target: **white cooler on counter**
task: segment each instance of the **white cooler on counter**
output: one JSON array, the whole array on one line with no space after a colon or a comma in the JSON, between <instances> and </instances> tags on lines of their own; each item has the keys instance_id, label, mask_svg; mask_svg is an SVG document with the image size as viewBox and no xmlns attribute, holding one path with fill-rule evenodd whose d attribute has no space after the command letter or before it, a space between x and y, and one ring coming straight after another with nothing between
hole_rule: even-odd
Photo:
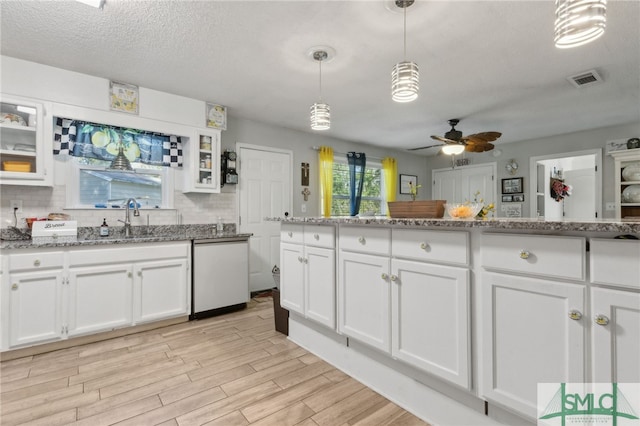
<instances>
[{"instance_id":1,"label":"white cooler on counter","mask_svg":"<svg viewBox=\"0 0 640 426\"><path fill-rule=\"evenodd\" d=\"M31 235L33 244L63 243L70 242L76 242L78 230L77 221L34 221L32 227L32 231Z\"/></svg>"}]
</instances>

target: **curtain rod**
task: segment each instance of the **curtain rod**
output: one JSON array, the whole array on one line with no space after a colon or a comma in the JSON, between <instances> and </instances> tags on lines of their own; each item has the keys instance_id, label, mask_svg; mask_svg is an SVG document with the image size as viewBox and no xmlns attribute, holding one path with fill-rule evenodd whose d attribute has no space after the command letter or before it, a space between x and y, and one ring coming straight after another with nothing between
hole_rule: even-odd
<instances>
[{"instance_id":1,"label":"curtain rod","mask_svg":"<svg viewBox=\"0 0 640 426\"><path fill-rule=\"evenodd\" d=\"M367 157L367 159L369 159L381 161L383 160L383 158L370 156L369 155L365 153ZM347 154L346 152L334 151L334 154L340 154L346 156ZM316 146L314 146L310 148L318 152L320 149L320 147Z\"/></svg>"}]
</instances>

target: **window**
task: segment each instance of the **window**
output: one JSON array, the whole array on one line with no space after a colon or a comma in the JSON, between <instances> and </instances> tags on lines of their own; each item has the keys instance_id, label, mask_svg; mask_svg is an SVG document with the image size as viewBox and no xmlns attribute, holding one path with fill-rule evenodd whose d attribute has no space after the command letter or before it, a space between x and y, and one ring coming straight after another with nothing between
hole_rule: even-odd
<instances>
[{"instance_id":1,"label":"window","mask_svg":"<svg viewBox=\"0 0 640 426\"><path fill-rule=\"evenodd\" d=\"M364 184L361 201L359 214L363 216L380 215L386 215L387 208L384 196L382 173L381 164L372 163L366 165L365 170ZM333 166L333 195L331 216L350 216L349 201L350 186L349 177L349 167L346 161L334 161Z\"/></svg>"},{"instance_id":2,"label":"window","mask_svg":"<svg viewBox=\"0 0 640 426\"><path fill-rule=\"evenodd\" d=\"M69 167L71 174L67 184L67 208L89 208L119 206L123 205L128 198L135 198L142 208L173 208L173 188L172 170L166 167L147 165L139 163L132 163L135 173L110 170L106 169L111 162L87 158L71 158Z\"/></svg>"}]
</instances>

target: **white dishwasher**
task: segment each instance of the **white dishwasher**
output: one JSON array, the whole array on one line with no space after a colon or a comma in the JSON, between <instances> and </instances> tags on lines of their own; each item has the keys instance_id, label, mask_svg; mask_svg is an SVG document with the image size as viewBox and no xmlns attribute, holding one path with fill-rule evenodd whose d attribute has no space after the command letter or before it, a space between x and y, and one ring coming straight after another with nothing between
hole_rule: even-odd
<instances>
[{"instance_id":1,"label":"white dishwasher","mask_svg":"<svg viewBox=\"0 0 640 426\"><path fill-rule=\"evenodd\" d=\"M219 238L199 240L194 240L193 244L192 285L192 311L189 319L199 319L244 308L250 297L249 286L249 271L248 258L249 254L248 237L234 238Z\"/></svg>"}]
</instances>

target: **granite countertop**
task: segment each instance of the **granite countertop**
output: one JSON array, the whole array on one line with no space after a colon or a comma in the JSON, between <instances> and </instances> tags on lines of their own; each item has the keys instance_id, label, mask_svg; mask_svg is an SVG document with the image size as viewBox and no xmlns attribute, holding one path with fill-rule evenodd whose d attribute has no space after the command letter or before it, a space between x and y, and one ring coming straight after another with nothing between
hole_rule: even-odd
<instances>
[{"instance_id":1,"label":"granite countertop","mask_svg":"<svg viewBox=\"0 0 640 426\"><path fill-rule=\"evenodd\" d=\"M73 241L55 242L40 244L34 244L30 238L30 232L26 230L8 228L0 230L1 241L0 250L13 249L82 246L94 246L161 242L197 240L217 240L221 242L234 241L240 241L248 239L252 234L237 234L235 224L225 224L223 233L217 233L215 224L199 224L197 225L136 226L132 226L132 236L125 238L122 227L111 227L109 237L100 237L99 232L99 227L79 227L77 240Z\"/></svg>"},{"instance_id":2,"label":"granite countertop","mask_svg":"<svg viewBox=\"0 0 640 426\"><path fill-rule=\"evenodd\" d=\"M486 228L510 230L571 231L604 232L611 232L640 235L640 221L619 221L608 219L588 221L571 220L553 221L547 221L543 219L519 218L506 218L474 219L466 220L445 218L439 219L368 217L333 217L329 218L319 217L289 217L285 218L275 217L266 220L288 223L335 224L384 225L415 227L471 228Z\"/></svg>"}]
</instances>

